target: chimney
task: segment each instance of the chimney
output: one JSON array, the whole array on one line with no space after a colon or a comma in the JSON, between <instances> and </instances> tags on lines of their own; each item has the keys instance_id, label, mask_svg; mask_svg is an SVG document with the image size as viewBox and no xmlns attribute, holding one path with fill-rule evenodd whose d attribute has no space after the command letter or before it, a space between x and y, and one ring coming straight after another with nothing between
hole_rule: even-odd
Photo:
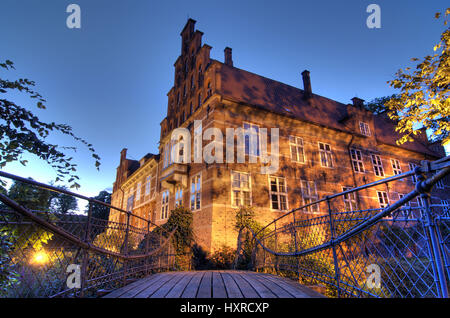
<instances>
[{"instance_id":1,"label":"chimney","mask_svg":"<svg viewBox=\"0 0 450 318\"><path fill-rule=\"evenodd\" d=\"M353 103L353 105L354 107L363 108L364 100L356 97L355 97L351 99Z\"/></svg>"},{"instance_id":2,"label":"chimney","mask_svg":"<svg viewBox=\"0 0 450 318\"><path fill-rule=\"evenodd\" d=\"M126 160L127 148L123 148L120 153L120 163L121 163Z\"/></svg>"},{"instance_id":3,"label":"chimney","mask_svg":"<svg viewBox=\"0 0 450 318\"><path fill-rule=\"evenodd\" d=\"M304 90L304 95L306 99L308 99L312 97L312 93L310 77L310 73L308 70L304 70L301 74L302 74Z\"/></svg>"},{"instance_id":4,"label":"chimney","mask_svg":"<svg viewBox=\"0 0 450 318\"><path fill-rule=\"evenodd\" d=\"M232 49L228 47L227 46L224 50L224 58L225 62L224 62L226 65L233 66L232 53Z\"/></svg>"}]
</instances>

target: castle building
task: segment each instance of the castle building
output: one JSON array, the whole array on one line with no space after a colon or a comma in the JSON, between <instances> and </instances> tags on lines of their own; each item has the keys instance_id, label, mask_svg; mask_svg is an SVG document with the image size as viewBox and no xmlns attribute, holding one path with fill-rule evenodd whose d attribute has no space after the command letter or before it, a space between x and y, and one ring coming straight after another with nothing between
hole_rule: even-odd
<instances>
[{"instance_id":1,"label":"castle building","mask_svg":"<svg viewBox=\"0 0 450 318\"><path fill-rule=\"evenodd\" d=\"M184 206L193 212L195 237L198 244L212 253L224 246L236 247L235 213L241 205L253 206L257 222L265 224L295 208L328 195L411 170L423 160L434 160L446 156L443 147L428 141L425 132L414 137L414 141L398 146L395 141L401 136L395 131L395 124L384 115L375 115L363 108L363 100L354 97L351 104L344 104L313 93L309 70L302 71L303 90L235 67L231 48L224 48L224 63L210 58L211 47L202 43L202 32L195 30L195 20L189 19L181 33L181 54L175 62L174 84L168 93L167 117L162 120L158 154L148 154L138 161L126 158L126 149L122 150L112 196L112 205L129 210L158 224L164 224L175 206ZM333 203L333 209L341 211L385 207L413 189L415 180L411 178L391 185L386 184L345 196ZM243 150L237 146L229 157L228 151L215 146L224 143L227 129L240 129L248 133L244 135ZM447 201L439 199L448 191L448 185L441 181L433 195L433 201L448 205ZM277 169L262 171L269 165L261 159L265 149L277 162ZM212 162L195 156L212 147L212 156L224 158ZM310 215L328 213L318 206L311 206L301 212ZM176 129L189 134L179 140L177 149L171 136ZM183 156L183 160L174 160L171 154L175 148ZM111 211L110 220L119 221L119 213ZM274 151L275 136L278 135L278 152ZM239 151L244 154L244 162L238 161ZM236 134L229 139L233 142L240 138ZM134 226L144 226L136 219ZM223 135L223 143L219 137L219 130ZM268 140L267 150L263 145ZM271 128L279 128L277 133Z\"/></svg>"}]
</instances>

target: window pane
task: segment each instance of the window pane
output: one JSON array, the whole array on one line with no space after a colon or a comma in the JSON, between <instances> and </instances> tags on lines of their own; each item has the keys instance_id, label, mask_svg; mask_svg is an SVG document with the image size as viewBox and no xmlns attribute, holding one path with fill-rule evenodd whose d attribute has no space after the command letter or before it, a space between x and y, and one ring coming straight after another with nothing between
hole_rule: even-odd
<instances>
[{"instance_id":1,"label":"window pane","mask_svg":"<svg viewBox=\"0 0 450 318\"><path fill-rule=\"evenodd\" d=\"M280 208L278 206L278 196L274 194L273 193L271 197L272 205L272 209L276 209Z\"/></svg>"},{"instance_id":2,"label":"window pane","mask_svg":"<svg viewBox=\"0 0 450 318\"><path fill-rule=\"evenodd\" d=\"M280 209L283 210L287 210L286 199L287 198L283 195L280 195Z\"/></svg>"},{"instance_id":3,"label":"window pane","mask_svg":"<svg viewBox=\"0 0 450 318\"><path fill-rule=\"evenodd\" d=\"M276 179L272 178L271 179L271 191L273 192L277 192L277 184Z\"/></svg>"}]
</instances>

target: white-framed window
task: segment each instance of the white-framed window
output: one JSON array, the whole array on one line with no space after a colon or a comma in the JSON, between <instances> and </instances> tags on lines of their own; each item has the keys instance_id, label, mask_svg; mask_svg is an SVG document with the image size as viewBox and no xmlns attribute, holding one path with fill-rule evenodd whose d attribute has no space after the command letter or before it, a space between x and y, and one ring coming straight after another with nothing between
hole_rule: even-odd
<instances>
[{"instance_id":1,"label":"white-framed window","mask_svg":"<svg viewBox=\"0 0 450 318\"><path fill-rule=\"evenodd\" d=\"M319 142L318 145L319 147L320 163L322 167L333 167L333 161L332 157L331 146L330 145L325 143Z\"/></svg>"},{"instance_id":2,"label":"white-framed window","mask_svg":"<svg viewBox=\"0 0 450 318\"><path fill-rule=\"evenodd\" d=\"M412 163L410 163L408 164L409 168L410 171L414 171L414 169L419 165ZM417 178L415 174L414 173L411 177L412 182L415 183L417 182Z\"/></svg>"},{"instance_id":3,"label":"white-framed window","mask_svg":"<svg viewBox=\"0 0 450 318\"><path fill-rule=\"evenodd\" d=\"M450 217L450 206L448 200L441 200L442 210L443 214L441 215L445 217Z\"/></svg>"},{"instance_id":4,"label":"white-framed window","mask_svg":"<svg viewBox=\"0 0 450 318\"><path fill-rule=\"evenodd\" d=\"M190 201L190 206L192 211L200 210L201 206L201 174L197 174L191 178L191 191L190 196L191 194Z\"/></svg>"},{"instance_id":5,"label":"white-framed window","mask_svg":"<svg viewBox=\"0 0 450 318\"><path fill-rule=\"evenodd\" d=\"M316 185L314 181L301 180L301 190L303 202L303 205L309 204L313 202L318 200L318 197ZM315 213L319 212L319 208L317 203L313 205L309 206L304 209L307 212L311 213Z\"/></svg>"},{"instance_id":6,"label":"white-framed window","mask_svg":"<svg viewBox=\"0 0 450 318\"><path fill-rule=\"evenodd\" d=\"M145 196L150 195L151 187L151 175L147 176L146 180L145 189Z\"/></svg>"},{"instance_id":7,"label":"white-framed window","mask_svg":"<svg viewBox=\"0 0 450 318\"><path fill-rule=\"evenodd\" d=\"M231 173L231 203L232 207L249 206L252 204L251 199L251 178L249 173L233 171Z\"/></svg>"},{"instance_id":8,"label":"white-framed window","mask_svg":"<svg viewBox=\"0 0 450 318\"><path fill-rule=\"evenodd\" d=\"M402 211L404 217L407 218L414 218L414 216L411 209L411 201L409 201L407 202L401 206L400 210ZM398 193L398 199L401 200L405 195L405 194Z\"/></svg>"},{"instance_id":9,"label":"white-framed window","mask_svg":"<svg viewBox=\"0 0 450 318\"><path fill-rule=\"evenodd\" d=\"M281 177L269 176L269 192L271 205L271 209L282 211L286 211L288 208L287 191L285 178Z\"/></svg>"},{"instance_id":10,"label":"white-framed window","mask_svg":"<svg viewBox=\"0 0 450 318\"><path fill-rule=\"evenodd\" d=\"M183 188L179 185L178 184L175 188L175 207L178 207L183 205Z\"/></svg>"},{"instance_id":11,"label":"white-framed window","mask_svg":"<svg viewBox=\"0 0 450 318\"><path fill-rule=\"evenodd\" d=\"M362 134L366 136L371 136L371 134L370 129L368 124L364 122L360 122L359 124L361 133Z\"/></svg>"},{"instance_id":12,"label":"white-framed window","mask_svg":"<svg viewBox=\"0 0 450 318\"><path fill-rule=\"evenodd\" d=\"M389 201L387 193L384 191L377 191L377 195L380 208L383 209L387 206L389 205Z\"/></svg>"},{"instance_id":13,"label":"white-framed window","mask_svg":"<svg viewBox=\"0 0 450 318\"><path fill-rule=\"evenodd\" d=\"M401 165L400 164L399 160L395 159L390 159L392 168L393 170L394 175L398 175L402 173Z\"/></svg>"},{"instance_id":14,"label":"white-framed window","mask_svg":"<svg viewBox=\"0 0 450 318\"><path fill-rule=\"evenodd\" d=\"M128 211L129 212L133 210L134 204L134 195L132 195L128 197L127 202L127 206L126 211Z\"/></svg>"},{"instance_id":15,"label":"white-framed window","mask_svg":"<svg viewBox=\"0 0 450 318\"><path fill-rule=\"evenodd\" d=\"M169 190L166 190L162 192L161 205L161 220L166 219L168 218L169 204Z\"/></svg>"},{"instance_id":16,"label":"white-framed window","mask_svg":"<svg viewBox=\"0 0 450 318\"><path fill-rule=\"evenodd\" d=\"M243 125L244 135L245 153L246 155L255 156L259 156L260 152L259 126L255 124L244 122ZM253 142L252 148L249 142Z\"/></svg>"},{"instance_id":17,"label":"white-framed window","mask_svg":"<svg viewBox=\"0 0 450 318\"><path fill-rule=\"evenodd\" d=\"M164 151L163 168L164 169L170 166L173 162L171 154L173 146L171 141L168 141L164 147Z\"/></svg>"},{"instance_id":18,"label":"white-framed window","mask_svg":"<svg viewBox=\"0 0 450 318\"><path fill-rule=\"evenodd\" d=\"M371 158L375 175L379 177L384 177L384 171L381 159L379 155L371 154Z\"/></svg>"},{"instance_id":19,"label":"white-framed window","mask_svg":"<svg viewBox=\"0 0 450 318\"><path fill-rule=\"evenodd\" d=\"M362 154L360 150L354 149L350 149L350 152L353 169L356 172L360 172L364 173L365 170L362 158Z\"/></svg>"},{"instance_id":20,"label":"white-framed window","mask_svg":"<svg viewBox=\"0 0 450 318\"><path fill-rule=\"evenodd\" d=\"M356 192L352 192L343 195L343 199L344 203L345 211L354 211L358 210L358 206L356 196ZM347 191L353 189L350 187L343 187L343 191Z\"/></svg>"},{"instance_id":21,"label":"white-framed window","mask_svg":"<svg viewBox=\"0 0 450 318\"><path fill-rule=\"evenodd\" d=\"M291 160L293 162L301 163L305 163L305 157L303 139L300 137L293 136L289 136L289 144L290 148Z\"/></svg>"},{"instance_id":22,"label":"white-framed window","mask_svg":"<svg viewBox=\"0 0 450 318\"><path fill-rule=\"evenodd\" d=\"M140 181L137 185L136 192L136 201L139 201L141 196L141 187L142 185Z\"/></svg>"}]
</instances>

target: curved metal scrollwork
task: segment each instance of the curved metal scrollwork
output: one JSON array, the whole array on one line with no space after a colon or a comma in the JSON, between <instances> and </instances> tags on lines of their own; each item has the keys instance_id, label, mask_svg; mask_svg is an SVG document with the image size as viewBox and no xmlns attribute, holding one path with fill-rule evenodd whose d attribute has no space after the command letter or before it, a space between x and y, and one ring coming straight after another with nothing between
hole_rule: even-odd
<instances>
[{"instance_id":1,"label":"curved metal scrollwork","mask_svg":"<svg viewBox=\"0 0 450 318\"><path fill-rule=\"evenodd\" d=\"M16 176L0 171L0 176L24 183L36 193L44 194L49 191L87 201L86 213L59 213L55 211L36 211L21 205L4 195L0 194L0 272L0 297L87 297L96 296L122 286L134 280L157 271L173 269L177 266L176 257L171 241L176 229L170 232L139 216L100 201L61 189ZM92 215L93 206L101 207L119 214L118 221L97 218Z\"/></svg>"},{"instance_id":2,"label":"curved metal scrollwork","mask_svg":"<svg viewBox=\"0 0 450 318\"><path fill-rule=\"evenodd\" d=\"M434 162L423 162L422 166L410 171L326 197L295 209L269 223L256 233L251 231L254 239L253 264L256 270L262 270L293 278L306 285L312 286L328 296L339 297L448 297L450 234L450 209L448 205L448 184L441 190L438 197L433 191L433 186L450 174L450 157L446 157ZM375 191L386 191L394 182L401 188L411 182L414 175L416 182L414 191L399 196L395 202L383 208L369 207L361 209L370 203L365 198L372 196ZM309 212L311 206L315 206L314 213ZM349 205L355 209L349 210Z\"/></svg>"}]
</instances>

